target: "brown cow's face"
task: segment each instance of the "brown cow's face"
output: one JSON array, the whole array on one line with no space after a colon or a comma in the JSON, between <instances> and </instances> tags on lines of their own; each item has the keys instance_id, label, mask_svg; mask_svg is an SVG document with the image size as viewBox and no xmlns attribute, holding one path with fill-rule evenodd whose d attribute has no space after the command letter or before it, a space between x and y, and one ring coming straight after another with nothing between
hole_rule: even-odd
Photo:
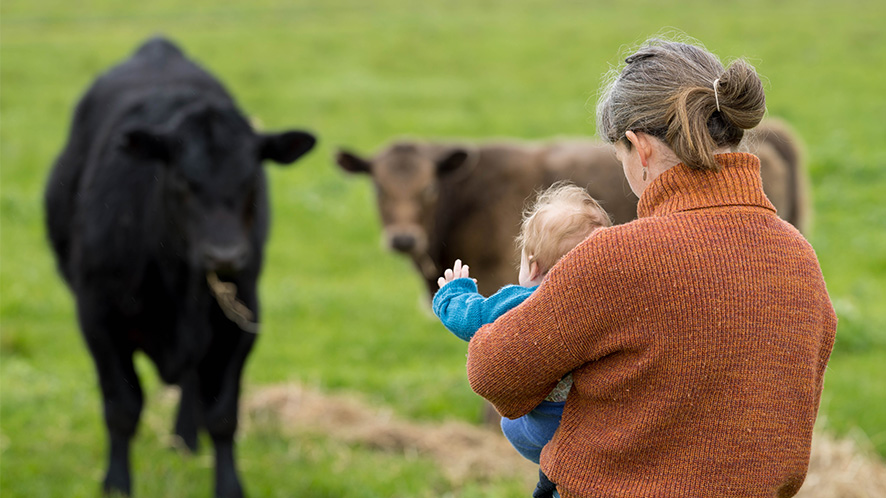
<instances>
[{"instance_id":1,"label":"brown cow's face","mask_svg":"<svg viewBox=\"0 0 886 498\"><path fill-rule=\"evenodd\" d=\"M369 162L346 152L340 152L337 161L342 168L349 172L370 173L375 183L380 216L383 226L385 243L387 248L422 259L428 252L429 233L433 230L434 219L437 207L440 176L455 170L463 164L467 155L463 150L434 151L412 144L398 144L385 149Z\"/></svg>"},{"instance_id":2,"label":"brown cow's face","mask_svg":"<svg viewBox=\"0 0 886 498\"><path fill-rule=\"evenodd\" d=\"M415 254L423 254L427 252L428 244L428 232L432 229L433 215L436 206L438 189L435 163L412 148L395 148L387 151L376 159L373 164L373 179L375 184L380 215L384 230L384 238L388 248L404 253Z\"/></svg>"}]
</instances>

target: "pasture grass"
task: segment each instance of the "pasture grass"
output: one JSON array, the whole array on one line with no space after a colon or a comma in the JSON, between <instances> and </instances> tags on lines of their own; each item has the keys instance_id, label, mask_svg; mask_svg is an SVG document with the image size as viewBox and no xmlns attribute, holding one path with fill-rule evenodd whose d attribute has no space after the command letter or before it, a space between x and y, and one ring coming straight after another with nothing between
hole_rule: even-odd
<instances>
[{"instance_id":1,"label":"pasture grass","mask_svg":"<svg viewBox=\"0 0 886 498\"><path fill-rule=\"evenodd\" d=\"M74 103L96 75L129 55L144 38L162 31L224 81L244 109L267 129L306 128L319 134L319 146L297 165L271 168L274 220L262 285L264 330L245 372L245 387L297 380L330 391L356 392L409 418L479 421L483 403L469 391L464 374L465 345L449 335L421 303L424 291L408 262L381 249L372 188L364 178L347 176L335 167L331 155L341 145L369 154L394 136L534 139L593 135L592 105L604 71L630 46L669 26L696 37L725 59L746 56L765 77L769 114L788 120L804 139L814 195L814 223L809 238L816 249L840 320L836 350L828 370L821 412L827 426L841 435L862 431L881 455L886 455L886 204L886 130L883 68L886 64L886 5L876 0L704 2L693 0L674 6L646 0L629 4L527 0L477 2L331 1L174 2L170 0L134 4L107 0L80 2L7 0L0 5L0 398L0 496L93 496L103 473L105 441L94 371L76 327L72 299L56 273L43 230L42 191L50 165L64 143ZM427 461L337 444L319 437L293 441L259 429L240 442L239 455L245 483L255 496L355 497L430 496L511 496L528 493L507 482L450 483ZM141 357L138 364L148 395L148 405L133 455L138 496L205 496L211 484L209 451L184 459L169 451L162 435L173 419L151 400L162 392L151 365Z\"/></svg>"}]
</instances>

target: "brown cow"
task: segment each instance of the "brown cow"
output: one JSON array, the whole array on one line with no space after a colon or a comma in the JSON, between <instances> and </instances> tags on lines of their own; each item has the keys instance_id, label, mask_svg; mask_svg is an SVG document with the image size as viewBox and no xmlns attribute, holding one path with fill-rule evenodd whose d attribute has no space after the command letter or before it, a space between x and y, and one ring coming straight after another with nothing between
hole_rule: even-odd
<instances>
[{"instance_id":1,"label":"brown cow","mask_svg":"<svg viewBox=\"0 0 886 498\"><path fill-rule=\"evenodd\" d=\"M612 147L588 140L536 143L501 142L472 145L398 141L384 148L370 160L346 151L337 153L337 162L346 172L371 174L376 187L378 204L386 242L391 249L409 255L425 280L431 296L437 289L436 279L458 258L469 264L482 294L489 295L505 284L516 283L519 259L514 241L519 229L523 209L537 192L559 180L568 179L588 190L611 215L615 223L625 223L636 217L637 197L631 192ZM766 191L784 218L801 227L805 218L805 172L800 162L795 138L782 124L764 125L750 139L747 148L761 157Z\"/></svg>"},{"instance_id":2,"label":"brown cow","mask_svg":"<svg viewBox=\"0 0 886 498\"><path fill-rule=\"evenodd\" d=\"M413 142L399 142L389 146L369 161L344 151L338 153L337 162L347 172L371 174L377 189L377 198L386 241L391 249L410 255L432 294L437 288L436 280L457 257L469 263L482 293L490 294L503 285L515 281L517 262L514 239L518 231L525 202L537 191L561 179L569 179L586 188L613 216L616 222L627 222L635 216L637 199L630 191L611 148L590 142L574 142L549 144L496 143L471 146Z\"/></svg>"},{"instance_id":3,"label":"brown cow","mask_svg":"<svg viewBox=\"0 0 886 498\"><path fill-rule=\"evenodd\" d=\"M795 133L782 120L768 119L749 133L743 142L741 149L755 154L761 159L761 175L765 193L777 209L779 216L789 222L804 233L808 233L812 213L809 192L809 179L805 165L801 143Z\"/></svg>"}]
</instances>

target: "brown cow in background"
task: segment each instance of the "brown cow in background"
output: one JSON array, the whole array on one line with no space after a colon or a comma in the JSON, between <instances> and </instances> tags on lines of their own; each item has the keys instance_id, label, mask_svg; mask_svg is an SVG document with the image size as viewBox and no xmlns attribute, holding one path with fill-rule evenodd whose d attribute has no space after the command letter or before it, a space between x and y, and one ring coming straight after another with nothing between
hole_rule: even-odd
<instances>
[{"instance_id":1,"label":"brown cow in background","mask_svg":"<svg viewBox=\"0 0 886 498\"><path fill-rule=\"evenodd\" d=\"M431 296L437 289L436 279L458 258L468 264L482 294L489 296L505 284L516 283L519 258L515 245L523 209L537 192L560 180L567 179L585 188L609 213L617 225L635 219L638 199L631 191L612 147L588 140L543 143L502 142L471 145L405 141L398 141L384 148L369 160L346 151L338 152L337 162L346 172L370 174L375 184L380 214L387 247L410 256L424 279ZM784 124L768 120L749 135L745 148L761 157L765 190L783 218L803 230L806 218L806 172L800 160L797 140Z\"/></svg>"},{"instance_id":2,"label":"brown cow in background","mask_svg":"<svg viewBox=\"0 0 886 498\"><path fill-rule=\"evenodd\" d=\"M347 172L371 174L376 187L378 204L386 242L391 249L410 255L426 282L431 295L437 288L436 279L458 258L469 264L482 294L491 294L504 284L516 282L519 260L514 241L518 232L525 203L537 191L559 180L568 179L586 188L618 222L628 222L636 216L636 198L631 191L611 148L597 143L577 141L547 144L495 143L471 146L415 142L397 142L385 148L372 159L363 159L351 153L340 151L336 161Z\"/></svg>"},{"instance_id":3,"label":"brown cow in background","mask_svg":"<svg viewBox=\"0 0 886 498\"><path fill-rule=\"evenodd\" d=\"M808 234L812 214L809 191L809 180L803 157L803 152L800 140L787 124L780 120L768 119L747 134L739 150L753 153L761 159L761 175L765 193L776 208L780 217L793 225L802 232Z\"/></svg>"}]
</instances>

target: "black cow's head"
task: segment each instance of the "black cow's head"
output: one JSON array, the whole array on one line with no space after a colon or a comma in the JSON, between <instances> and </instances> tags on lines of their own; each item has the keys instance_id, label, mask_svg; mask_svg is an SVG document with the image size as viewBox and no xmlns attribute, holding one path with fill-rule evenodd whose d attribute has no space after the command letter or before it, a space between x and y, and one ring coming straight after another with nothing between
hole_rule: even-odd
<instances>
[{"instance_id":1,"label":"black cow's head","mask_svg":"<svg viewBox=\"0 0 886 498\"><path fill-rule=\"evenodd\" d=\"M256 133L237 110L229 106L198 104L183 109L164 125L157 127L134 127L123 132L122 147L125 153L138 159L161 163L165 166L159 174L167 207L165 215L178 218L170 221L179 228L190 264L223 274L241 270L250 258L252 249L250 234L255 223L265 223L266 212L262 160L269 160L282 164L292 163L315 145L315 138L309 133L296 131L268 134Z\"/></svg>"},{"instance_id":2,"label":"black cow's head","mask_svg":"<svg viewBox=\"0 0 886 498\"><path fill-rule=\"evenodd\" d=\"M394 144L384 149L372 159L365 159L344 150L338 152L336 161L341 168L350 173L370 174L375 184L381 221L384 226L384 239L388 248L421 259L427 254L430 233L434 230L435 215L438 208L438 195L441 178L461 169L468 161L469 153L460 147L434 147L405 142Z\"/></svg>"}]
</instances>

